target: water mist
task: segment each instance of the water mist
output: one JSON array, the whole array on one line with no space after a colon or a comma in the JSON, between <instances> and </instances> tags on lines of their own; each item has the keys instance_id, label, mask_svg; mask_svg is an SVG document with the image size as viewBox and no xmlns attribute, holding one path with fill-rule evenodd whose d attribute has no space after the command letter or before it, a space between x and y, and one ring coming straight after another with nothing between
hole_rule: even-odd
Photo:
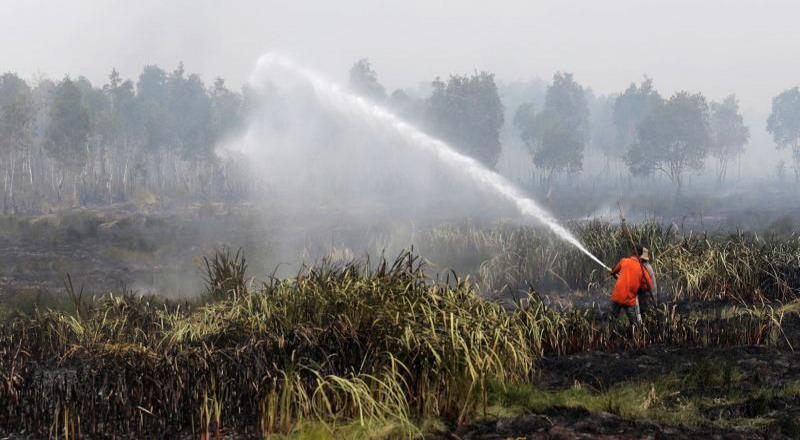
<instances>
[{"instance_id":1,"label":"water mist","mask_svg":"<svg viewBox=\"0 0 800 440\"><path fill-rule=\"evenodd\" d=\"M337 112L350 117L357 117L382 130L390 131L403 139L405 144L435 159L455 173L465 176L476 185L512 203L522 215L539 220L559 237L573 245L603 267L609 269L605 264L587 250L576 238L553 217L533 200L527 197L509 181L498 173L487 168L476 160L460 153L446 143L424 133L380 106L347 91L310 70L299 66L286 57L271 53L260 58L249 82L254 89L262 91L274 86L273 80L278 78L281 83L294 85L301 84L312 88L315 94L324 98ZM252 149L260 147L256 143L250 149L233 146L246 156L256 154ZM292 141L284 139L283 143Z\"/></svg>"}]
</instances>

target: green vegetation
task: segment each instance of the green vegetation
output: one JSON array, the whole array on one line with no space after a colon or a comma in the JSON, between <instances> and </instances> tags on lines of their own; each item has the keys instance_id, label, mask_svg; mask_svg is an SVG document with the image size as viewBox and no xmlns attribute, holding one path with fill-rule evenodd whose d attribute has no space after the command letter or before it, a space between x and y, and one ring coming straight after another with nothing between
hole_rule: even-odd
<instances>
[{"instance_id":1,"label":"green vegetation","mask_svg":"<svg viewBox=\"0 0 800 440\"><path fill-rule=\"evenodd\" d=\"M630 145L625 160L633 175L648 175L658 171L664 173L676 188L679 193L683 187L684 173L691 170L700 171L704 166L704 161L708 153L710 140L710 118L709 107L704 96L700 94L690 94L686 92L677 92L668 100L659 102L637 126L637 137L635 142Z\"/></svg>"},{"instance_id":2,"label":"green vegetation","mask_svg":"<svg viewBox=\"0 0 800 440\"><path fill-rule=\"evenodd\" d=\"M554 391L541 390L528 384L493 386L489 393L492 404L488 413L498 416L506 416L528 412L541 413L553 407L570 407L583 408L591 412L607 412L627 419L646 420L680 426L714 426L722 428L757 425L765 421L755 417L738 416L732 417L717 417L711 409L744 403L749 399L771 399L795 396L800 392L800 383L795 382L777 387L768 386L752 392L742 391L738 388L739 377L730 375L731 371L729 364L718 366L697 363L688 374L688 378L680 374L672 373L647 380L624 382L609 389L597 391L578 383L569 389ZM697 387L689 381L701 377L713 380Z\"/></svg>"},{"instance_id":3,"label":"green vegetation","mask_svg":"<svg viewBox=\"0 0 800 440\"><path fill-rule=\"evenodd\" d=\"M767 130L771 133L778 148L791 148L794 161L793 167L796 178L800 179L800 90L797 86L784 91L772 99L772 110L767 122Z\"/></svg>"},{"instance_id":4,"label":"green vegetation","mask_svg":"<svg viewBox=\"0 0 800 440\"><path fill-rule=\"evenodd\" d=\"M504 123L505 111L492 73L484 72L476 73L469 75L453 75L445 82L437 78L431 83L433 90L426 102L425 124L435 135L448 142L458 150L491 168L495 168L502 149L499 137L500 130Z\"/></svg>"},{"instance_id":5,"label":"green vegetation","mask_svg":"<svg viewBox=\"0 0 800 440\"><path fill-rule=\"evenodd\" d=\"M227 433L254 435L291 434L306 426L357 426L365 430L379 429L382 437L406 438L415 435L424 421L437 418L457 425L487 414L493 387L533 381L535 361L545 355L567 354L589 350L614 350L660 344L683 346L707 346L781 343L782 312L768 306L741 307L722 315L695 313L688 315L666 305L648 318L643 329L631 337L626 326L603 320L594 310L553 311L535 299L520 302L512 311L479 297L470 281L438 282L427 277L418 258L405 252L395 262L326 264L306 269L295 278L259 284L242 278L245 262L241 256L227 252L209 259L209 294L197 301L178 303L127 294L89 298L70 287L71 311L35 310L29 315L12 316L0 329L0 399L4 403L0 423L3 429L43 434L152 436L154 432L171 435L190 432L203 438L219 438Z\"/></svg>"},{"instance_id":6,"label":"green vegetation","mask_svg":"<svg viewBox=\"0 0 800 440\"><path fill-rule=\"evenodd\" d=\"M554 75L552 85L548 87L543 110L536 114L531 103L525 103L518 108L513 121L532 157L534 164L544 172L543 181L549 189L554 173L569 172L577 172L582 169L583 151L589 137L589 111L584 88L574 81L572 74L559 72Z\"/></svg>"},{"instance_id":7,"label":"green vegetation","mask_svg":"<svg viewBox=\"0 0 800 440\"><path fill-rule=\"evenodd\" d=\"M28 217L13 215L6 215L0 216L0 236L7 238L18 238L30 242L41 241L53 243L74 242L97 235L99 225L104 222L102 215L89 210L77 209L63 212L57 215L47 215L35 217Z\"/></svg>"},{"instance_id":8,"label":"green vegetation","mask_svg":"<svg viewBox=\"0 0 800 440\"><path fill-rule=\"evenodd\" d=\"M705 233L681 232L679 228L652 223L644 223L631 228L634 239L650 249L661 291L669 292L670 298L707 300L726 299L748 303L770 300L791 300L800 293L800 236L751 233ZM502 292L520 295L529 288L544 292L552 290L585 290L607 292L611 282L600 268L577 250L560 240L535 228L503 223L489 227L451 226L436 227L422 242L420 252L432 261L453 261L459 273L473 273L484 292ZM629 254L629 240L618 227L597 221L576 223L570 226L583 244L603 261L612 263Z\"/></svg>"}]
</instances>

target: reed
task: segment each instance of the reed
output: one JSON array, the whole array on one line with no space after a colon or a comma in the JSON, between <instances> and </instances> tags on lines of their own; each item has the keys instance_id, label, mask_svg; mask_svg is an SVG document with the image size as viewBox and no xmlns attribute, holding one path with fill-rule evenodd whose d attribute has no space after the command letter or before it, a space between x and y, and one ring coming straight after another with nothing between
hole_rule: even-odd
<instances>
[{"instance_id":1,"label":"reed","mask_svg":"<svg viewBox=\"0 0 800 440\"><path fill-rule=\"evenodd\" d=\"M418 422L433 416L459 425L486 411L489 384L532 382L537 358L589 350L620 350L656 344L699 346L781 343L782 309L757 304L728 307L724 312L690 313L666 304L647 317L644 327L631 334L625 325L606 320L594 309L551 310L534 296L517 302L510 310L480 296L476 285L468 279L429 278L421 258L405 251L395 261L326 263L304 269L296 277L262 283L224 282L243 265L243 259L216 256L209 268L209 283L219 289L213 296L182 303L126 294L97 297L75 296L80 303L71 311L46 310L14 317L0 327L0 430L66 438L172 438L188 434L194 438L219 439L235 434L258 438L287 433L306 422L330 427L344 423L392 426L386 437L407 438L418 435Z\"/></svg>"},{"instance_id":2,"label":"reed","mask_svg":"<svg viewBox=\"0 0 800 440\"><path fill-rule=\"evenodd\" d=\"M800 294L800 235L766 235L755 233L708 233L682 232L677 226L652 223L644 223L630 227L634 240L649 248L661 289L673 299L709 300L720 299L757 303L766 300L792 300ZM524 293L531 289L544 292L577 290L608 291L611 286L605 272L579 251L540 228L506 223L499 223L488 226L445 226L432 229L421 242L420 253L438 267L443 262L462 273L471 274L483 293L506 295ZM591 252L610 265L630 254L629 240L619 227L598 221L569 224L573 232Z\"/></svg>"}]
</instances>

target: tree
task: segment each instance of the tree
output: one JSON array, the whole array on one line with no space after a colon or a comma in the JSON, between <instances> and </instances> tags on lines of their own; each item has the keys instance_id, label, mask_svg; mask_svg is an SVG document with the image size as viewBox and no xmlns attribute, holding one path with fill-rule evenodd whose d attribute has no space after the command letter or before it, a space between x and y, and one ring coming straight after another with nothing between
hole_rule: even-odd
<instances>
[{"instance_id":1,"label":"tree","mask_svg":"<svg viewBox=\"0 0 800 440\"><path fill-rule=\"evenodd\" d=\"M14 73L9 72L0 76L0 105L7 103L12 101L22 94L30 92L30 88L24 80Z\"/></svg>"},{"instance_id":2,"label":"tree","mask_svg":"<svg viewBox=\"0 0 800 440\"><path fill-rule=\"evenodd\" d=\"M654 88L652 79L646 77L639 87L634 82L615 100L613 112L613 120L617 133L617 139L616 148L609 152L618 157L623 157L630 146L635 141L638 124L658 105L663 101L660 95Z\"/></svg>"},{"instance_id":3,"label":"tree","mask_svg":"<svg viewBox=\"0 0 800 440\"><path fill-rule=\"evenodd\" d=\"M214 142L213 134L212 107L211 97L207 94L204 84L198 75L194 74L184 77L183 65L181 63L176 70L169 76L167 83L168 93L167 108L171 118L170 142L169 146L174 147L182 159L192 162L203 162L212 159L213 153L212 149Z\"/></svg>"},{"instance_id":4,"label":"tree","mask_svg":"<svg viewBox=\"0 0 800 440\"><path fill-rule=\"evenodd\" d=\"M686 92L678 92L667 101L656 105L652 110L639 124L637 130L637 140L629 147L625 160L633 175L647 175L657 171L665 173L676 187L676 192L680 192L683 185L683 175L687 170L701 170L710 145L709 112L708 105L702 94L690 94Z\"/></svg>"},{"instance_id":5,"label":"tree","mask_svg":"<svg viewBox=\"0 0 800 440\"><path fill-rule=\"evenodd\" d=\"M139 76L136 86L137 91L136 95L138 104L137 109L140 114L139 119L148 151L155 154L164 149L170 137L171 116L167 108L167 73L156 65L149 65L144 67L142 72Z\"/></svg>"},{"instance_id":6,"label":"tree","mask_svg":"<svg viewBox=\"0 0 800 440\"><path fill-rule=\"evenodd\" d=\"M95 88L86 77L80 76L74 83L81 92L82 104L89 112L91 121L95 119L98 115L107 110L110 104L108 97L102 88Z\"/></svg>"},{"instance_id":7,"label":"tree","mask_svg":"<svg viewBox=\"0 0 800 440\"><path fill-rule=\"evenodd\" d=\"M514 124L521 132L521 137L531 153L535 165L545 171L545 181L549 194L552 189L552 178L557 172L576 172L582 170L583 150L589 138L589 111L585 92L582 86L575 82L572 75L568 73L556 73L546 93L544 109L537 114L530 103L519 106L514 118Z\"/></svg>"},{"instance_id":8,"label":"tree","mask_svg":"<svg viewBox=\"0 0 800 440\"><path fill-rule=\"evenodd\" d=\"M544 111L552 113L561 121L563 128L578 138L584 143L589 140L589 110L585 92L582 86L575 82L571 73L558 73L554 75L552 84L548 87L545 99Z\"/></svg>"},{"instance_id":9,"label":"tree","mask_svg":"<svg viewBox=\"0 0 800 440\"><path fill-rule=\"evenodd\" d=\"M386 98L385 88L378 82L376 73L372 67L369 59L363 58L356 62L351 68L349 72L349 79L350 87L356 92L376 102L383 102Z\"/></svg>"},{"instance_id":10,"label":"tree","mask_svg":"<svg viewBox=\"0 0 800 440\"><path fill-rule=\"evenodd\" d=\"M534 135L533 128L533 121L535 120L536 112L533 104L529 102L525 102L518 107L512 120L512 124L520 131L521 138L526 142Z\"/></svg>"},{"instance_id":11,"label":"tree","mask_svg":"<svg viewBox=\"0 0 800 440\"><path fill-rule=\"evenodd\" d=\"M115 160L109 161L116 170L107 183L109 192L111 192L111 186L114 182L119 182L115 190L118 198L124 199L131 186L131 172L134 167L130 165L135 162L137 157L143 153L142 148L144 141L144 129L139 112L134 83L130 80L122 80L118 72L114 69L110 74L108 84L104 85L103 89L108 98L110 104L106 112L101 115L95 129L102 140L103 145L109 149ZM114 175L118 176L117 180L112 179Z\"/></svg>"},{"instance_id":12,"label":"tree","mask_svg":"<svg viewBox=\"0 0 800 440\"><path fill-rule=\"evenodd\" d=\"M783 92L774 98L772 102L772 110L767 122L767 130L772 134L779 150L788 147L792 149L794 161L794 169L796 178L800 181L800 89L794 87Z\"/></svg>"},{"instance_id":13,"label":"tree","mask_svg":"<svg viewBox=\"0 0 800 440\"><path fill-rule=\"evenodd\" d=\"M555 173L564 172L579 172L582 168L584 141L582 137L569 129L555 112L542 111L533 119L533 135L534 145L531 151L534 164L545 171L545 181L548 188L548 196L552 188L552 178Z\"/></svg>"},{"instance_id":14,"label":"tree","mask_svg":"<svg viewBox=\"0 0 800 440\"><path fill-rule=\"evenodd\" d=\"M169 107L169 83L170 79L165 71L156 65L149 65L144 67L137 81L137 103L136 107L138 115L137 119L142 136L144 148L147 154L138 168L139 173L144 177L155 174L155 184L160 191L165 185L165 169L169 164L168 156L175 147L175 116ZM172 76L183 75L181 65Z\"/></svg>"},{"instance_id":15,"label":"tree","mask_svg":"<svg viewBox=\"0 0 800 440\"><path fill-rule=\"evenodd\" d=\"M201 195L205 197L222 194L214 190L227 188L227 167L213 154L213 146L223 137L240 128L244 103L243 94L228 90L221 78L207 89L198 76L189 74L180 65L170 74L156 66L145 66L136 84L113 70L103 88L94 87L85 77L69 78L56 82L43 78L35 78L31 86L14 74L0 74L0 185L3 189L3 210L39 212L63 201L75 203L123 201L135 191L137 200L146 201L171 190L176 195Z\"/></svg>"},{"instance_id":16,"label":"tree","mask_svg":"<svg viewBox=\"0 0 800 440\"><path fill-rule=\"evenodd\" d=\"M103 88L95 88L87 78L81 76L74 82L81 92L82 104L88 111L91 127L88 143L90 160L86 169L82 176L83 180L83 186L88 189L83 191L84 200L88 197L94 201L98 201L107 197L108 180L106 163L108 146L103 132L106 128L100 125L106 123L106 116L109 112L111 103L108 95ZM87 185L87 180L91 181L91 185Z\"/></svg>"},{"instance_id":17,"label":"tree","mask_svg":"<svg viewBox=\"0 0 800 440\"><path fill-rule=\"evenodd\" d=\"M15 188L16 172L20 157L31 148L34 113L31 91L28 85L16 75L11 73L6 73L0 77L0 152L3 158L4 170L3 185L4 189L3 206L3 212L16 211Z\"/></svg>"},{"instance_id":18,"label":"tree","mask_svg":"<svg viewBox=\"0 0 800 440\"><path fill-rule=\"evenodd\" d=\"M427 102L427 119L433 132L438 136L451 143L453 147L474 158L491 168L495 167L501 151L499 133L504 121L504 109L492 74L482 72L467 76L451 76L447 84L438 78L432 82L433 92Z\"/></svg>"},{"instance_id":19,"label":"tree","mask_svg":"<svg viewBox=\"0 0 800 440\"><path fill-rule=\"evenodd\" d=\"M62 164L73 176L73 201L77 202L77 183L78 177L89 157L88 139L90 132L90 119L88 110L82 103L82 96L80 90L67 76L56 88L47 131L47 140L46 147L49 155Z\"/></svg>"},{"instance_id":20,"label":"tree","mask_svg":"<svg viewBox=\"0 0 800 440\"><path fill-rule=\"evenodd\" d=\"M739 112L739 103L735 95L730 95L724 99L722 103L711 103L711 117L710 121L711 135L710 154L719 160L718 182L722 182L726 175L729 161L741 155L750 137L749 128L744 125L743 118Z\"/></svg>"},{"instance_id":21,"label":"tree","mask_svg":"<svg viewBox=\"0 0 800 440\"><path fill-rule=\"evenodd\" d=\"M618 147L618 137L616 128L613 121L614 107L616 100L616 96L601 96L597 97L589 93L590 122L591 146L598 151L602 152L608 160L612 157L622 157Z\"/></svg>"},{"instance_id":22,"label":"tree","mask_svg":"<svg viewBox=\"0 0 800 440\"><path fill-rule=\"evenodd\" d=\"M242 96L230 90L226 87L223 78L217 78L211 90L212 120L213 132L216 140L223 138L228 135L236 129L241 119L240 114L242 106Z\"/></svg>"}]
</instances>

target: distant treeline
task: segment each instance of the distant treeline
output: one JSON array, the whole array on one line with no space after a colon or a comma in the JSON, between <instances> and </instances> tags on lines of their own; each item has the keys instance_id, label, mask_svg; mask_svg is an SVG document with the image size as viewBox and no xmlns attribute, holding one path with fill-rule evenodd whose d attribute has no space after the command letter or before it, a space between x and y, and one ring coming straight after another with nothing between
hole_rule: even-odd
<instances>
[{"instance_id":1,"label":"distant treeline","mask_svg":"<svg viewBox=\"0 0 800 440\"><path fill-rule=\"evenodd\" d=\"M721 182L726 179L729 164L744 152L750 138L750 129L745 125L736 95L731 95L719 102L709 102L702 93L677 92L668 98L663 97L655 90L652 78L646 78L639 84L633 83L622 92L606 96L597 96L576 81L572 74L558 72L540 94L536 88L507 87L499 91L493 75L484 72L461 76L452 76L445 82L438 78L432 82L433 90L429 97L415 100L399 89L388 96L367 59L362 59L350 69L350 86L371 99L386 104L405 117L491 167L495 167L502 148L499 135L505 121L505 110L499 93L504 91L504 102L518 102L510 122L529 151L542 183L550 189L556 175L579 173L583 168L584 150L589 146L601 152L610 160L623 162L633 176L665 175L679 192L683 187L687 173L702 171L710 159L716 162L716 179ZM767 129L773 136L778 148L792 148L795 174L800 179L800 89L793 87L774 98L772 113L767 121ZM781 161L775 173L783 180L787 165Z\"/></svg>"},{"instance_id":2,"label":"distant treeline","mask_svg":"<svg viewBox=\"0 0 800 440\"><path fill-rule=\"evenodd\" d=\"M132 201L229 198L243 195L247 184L230 159L224 160L214 154L214 146L243 127L258 97L246 86L239 91L229 89L220 77L208 86L195 74L186 74L182 64L170 73L155 65L145 66L135 82L124 79L113 69L106 84L97 87L83 77L27 82L11 72L0 76L0 169L3 181L3 212L44 212L68 206ZM581 172L586 146L597 148L609 158L624 161L633 175L665 174L680 191L687 172L701 169L709 156L719 161L718 178L724 180L728 163L742 153L750 137L733 94L719 103L709 103L703 95L679 92L666 99L660 96L649 79L610 97L596 97L567 73L556 73L537 109L525 96L514 98L523 103L515 109L511 124L529 150L542 182L550 188L555 175ZM367 59L361 59L350 69L350 88L387 107L491 167L495 167L502 149L500 132L507 120L494 75L484 72L433 80L431 96L416 99L400 89L388 95ZM791 147L795 157L794 170L800 173L800 90L796 87L776 96L767 126L779 148Z\"/></svg>"},{"instance_id":3,"label":"distant treeline","mask_svg":"<svg viewBox=\"0 0 800 440\"><path fill-rule=\"evenodd\" d=\"M0 146L4 193L3 208L5 213L17 211L44 212L54 208L78 204L122 202L137 198L152 199L159 194L180 197L221 195L230 190L224 166L213 154L215 144L240 124L247 93L230 91L219 78L209 87L196 75L186 75L180 64L177 69L169 73L156 66L146 66L135 82L122 79L116 70L112 71L107 84L96 88L84 77L73 79L66 77L58 82L44 79L30 85L11 72L0 76Z\"/></svg>"}]
</instances>

